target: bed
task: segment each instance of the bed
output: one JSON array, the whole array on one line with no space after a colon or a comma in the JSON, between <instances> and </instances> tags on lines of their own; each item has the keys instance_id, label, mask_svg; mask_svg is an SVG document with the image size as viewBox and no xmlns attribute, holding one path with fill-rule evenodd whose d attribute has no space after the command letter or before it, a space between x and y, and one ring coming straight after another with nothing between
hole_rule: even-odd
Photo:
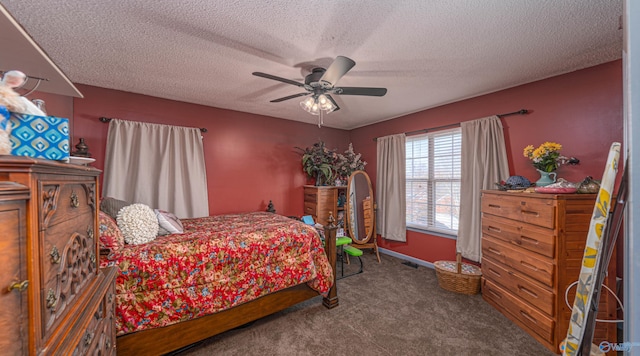
<instances>
[{"instance_id":1,"label":"bed","mask_svg":"<svg viewBox=\"0 0 640 356\"><path fill-rule=\"evenodd\" d=\"M324 245L316 229L297 220L267 212L223 215L181 220L185 233L161 236L150 242L138 245L125 245L117 249L111 249L101 254L100 267L116 266L119 270L116 280L116 315L117 353L124 355L163 354L248 323L319 295L323 295L323 305L328 308L336 307L338 302L335 280L335 226L327 227ZM101 241L104 227L103 213L100 214Z\"/></svg>"}]
</instances>

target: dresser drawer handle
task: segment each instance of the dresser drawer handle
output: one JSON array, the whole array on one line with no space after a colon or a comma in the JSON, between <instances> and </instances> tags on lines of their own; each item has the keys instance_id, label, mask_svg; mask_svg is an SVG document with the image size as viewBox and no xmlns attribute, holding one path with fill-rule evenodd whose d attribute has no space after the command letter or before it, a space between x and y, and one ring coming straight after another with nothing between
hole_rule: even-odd
<instances>
[{"instance_id":1,"label":"dresser drawer handle","mask_svg":"<svg viewBox=\"0 0 640 356\"><path fill-rule=\"evenodd\" d=\"M529 216L539 217L539 212L523 210L520 212L525 215L531 215Z\"/></svg>"},{"instance_id":2,"label":"dresser drawer handle","mask_svg":"<svg viewBox=\"0 0 640 356\"><path fill-rule=\"evenodd\" d=\"M74 208L78 208L79 206L79 200L77 195L73 190L71 193L70 199L71 207Z\"/></svg>"},{"instance_id":3,"label":"dresser drawer handle","mask_svg":"<svg viewBox=\"0 0 640 356\"><path fill-rule=\"evenodd\" d=\"M496 227L490 226L487 229L490 231L497 232L501 232L501 229Z\"/></svg>"},{"instance_id":4,"label":"dresser drawer handle","mask_svg":"<svg viewBox=\"0 0 640 356\"><path fill-rule=\"evenodd\" d=\"M100 320L104 319L104 316L105 310L102 305L102 302L101 304L97 311L95 312L94 317L96 320Z\"/></svg>"},{"instance_id":5,"label":"dresser drawer handle","mask_svg":"<svg viewBox=\"0 0 640 356\"><path fill-rule=\"evenodd\" d=\"M532 317L526 312L522 310L520 310L520 314L527 319L532 322L532 323L537 324L537 320L536 320Z\"/></svg>"},{"instance_id":6,"label":"dresser drawer handle","mask_svg":"<svg viewBox=\"0 0 640 356\"><path fill-rule=\"evenodd\" d=\"M89 346L91 343L93 339L94 335L94 333L90 332L86 334L84 340L84 344L85 346Z\"/></svg>"},{"instance_id":7,"label":"dresser drawer handle","mask_svg":"<svg viewBox=\"0 0 640 356\"><path fill-rule=\"evenodd\" d=\"M503 255L501 253L501 252L491 247L489 247L488 250L493 253L499 256Z\"/></svg>"},{"instance_id":8,"label":"dresser drawer handle","mask_svg":"<svg viewBox=\"0 0 640 356\"><path fill-rule=\"evenodd\" d=\"M52 309L54 309L57 303L57 297L55 296L55 292L51 289L50 288L47 294L46 303L47 308Z\"/></svg>"},{"instance_id":9,"label":"dresser drawer handle","mask_svg":"<svg viewBox=\"0 0 640 356\"><path fill-rule=\"evenodd\" d=\"M495 270L491 268L489 268L488 271L494 274L499 277L501 277L501 273L500 272Z\"/></svg>"},{"instance_id":10,"label":"dresser drawer handle","mask_svg":"<svg viewBox=\"0 0 640 356\"><path fill-rule=\"evenodd\" d=\"M501 206L499 205L492 204L488 204L488 207L494 209L501 209Z\"/></svg>"},{"instance_id":11,"label":"dresser drawer handle","mask_svg":"<svg viewBox=\"0 0 640 356\"><path fill-rule=\"evenodd\" d=\"M531 244L539 245L539 241L536 239L532 238L522 235L520 235L520 239L529 242Z\"/></svg>"},{"instance_id":12,"label":"dresser drawer handle","mask_svg":"<svg viewBox=\"0 0 640 356\"><path fill-rule=\"evenodd\" d=\"M56 246L53 246L53 247L50 253L51 260L52 264L56 264L60 263L61 257L59 251Z\"/></svg>"},{"instance_id":13,"label":"dresser drawer handle","mask_svg":"<svg viewBox=\"0 0 640 356\"><path fill-rule=\"evenodd\" d=\"M499 299L502 299L502 295L501 295L497 293L491 289L488 289L490 290L486 290L491 294L496 298Z\"/></svg>"},{"instance_id":14,"label":"dresser drawer handle","mask_svg":"<svg viewBox=\"0 0 640 356\"><path fill-rule=\"evenodd\" d=\"M521 291L526 293L535 298L538 298L538 295L534 292L530 290L525 287L518 285L518 289Z\"/></svg>"},{"instance_id":15,"label":"dresser drawer handle","mask_svg":"<svg viewBox=\"0 0 640 356\"><path fill-rule=\"evenodd\" d=\"M9 292L16 290L20 292L22 292L26 290L28 288L29 282L28 280L25 280L21 282L15 282L13 283L7 288Z\"/></svg>"},{"instance_id":16,"label":"dresser drawer handle","mask_svg":"<svg viewBox=\"0 0 640 356\"><path fill-rule=\"evenodd\" d=\"M520 263L521 265L534 271L538 271L539 270L536 266L531 264L524 261L520 261Z\"/></svg>"}]
</instances>

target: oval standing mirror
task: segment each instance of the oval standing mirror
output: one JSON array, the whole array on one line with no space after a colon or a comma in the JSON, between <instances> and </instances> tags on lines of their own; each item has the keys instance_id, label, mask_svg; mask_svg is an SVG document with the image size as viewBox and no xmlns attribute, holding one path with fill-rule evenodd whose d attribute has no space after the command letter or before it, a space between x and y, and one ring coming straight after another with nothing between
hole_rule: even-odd
<instances>
[{"instance_id":1,"label":"oval standing mirror","mask_svg":"<svg viewBox=\"0 0 640 356\"><path fill-rule=\"evenodd\" d=\"M380 260L376 241L375 222L375 202L371 182L369 177L366 172L360 170L352 173L349 179L347 189L347 197L345 207L345 214L347 226L349 234L354 243L352 246L361 249L368 248L372 248L377 255L378 263Z\"/></svg>"}]
</instances>

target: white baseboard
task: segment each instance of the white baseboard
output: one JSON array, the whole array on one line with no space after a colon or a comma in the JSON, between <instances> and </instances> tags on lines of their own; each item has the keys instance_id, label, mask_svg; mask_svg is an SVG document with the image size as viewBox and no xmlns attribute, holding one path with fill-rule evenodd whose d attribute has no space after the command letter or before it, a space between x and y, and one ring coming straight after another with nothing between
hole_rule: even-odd
<instances>
[{"instance_id":1,"label":"white baseboard","mask_svg":"<svg viewBox=\"0 0 640 356\"><path fill-rule=\"evenodd\" d=\"M385 254L404 260L414 263L421 266L433 269L435 269L433 263L422 260L396 252L388 249L378 247L379 252Z\"/></svg>"}]
</instances>

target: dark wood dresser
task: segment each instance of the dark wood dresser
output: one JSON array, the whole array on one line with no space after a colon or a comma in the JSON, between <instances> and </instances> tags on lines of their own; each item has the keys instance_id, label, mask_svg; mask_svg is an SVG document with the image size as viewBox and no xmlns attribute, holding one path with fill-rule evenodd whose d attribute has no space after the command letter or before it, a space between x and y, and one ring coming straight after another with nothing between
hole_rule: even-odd
<instances>
[{"instance_id":1,"label":"dark wood dresser","mask_svg":"<svg viewBox=\"0 0 640 356\"><path fill-rule=\"evenodd\" d=\"M17 156L0 156L0 241L2 249L0 260L3 266L0 279L3 283L1 290L0 344L4 353L9 348L8 354L115 355L114 296L115 269L98 269L98 178L100 171L95 168Z\"/></svg>"},{"instance_id":2,"label":"dark wood dresser","mask_svg":"<svg viewBox=\"0 0 640 356\"><path fill-rule=\"evenodd\" d=\"M571 311L565 302L565 291L570 284L578 279L588 230L595 203L596 194L558 194L516 193L497 191L482 191L482 293L484 299L553 352L559 353L559 344L566 336ZM598 318L612 320L616 318L616 302L614 297L604 290L600 300ZM597 323L593 342L597 345L602 341L616 342L616 323ZM604 283L612 290L616 291L615 251ZM569 304L573 305L576 289L573 285L568 296Z\"/></svg>"}]
</instances>

